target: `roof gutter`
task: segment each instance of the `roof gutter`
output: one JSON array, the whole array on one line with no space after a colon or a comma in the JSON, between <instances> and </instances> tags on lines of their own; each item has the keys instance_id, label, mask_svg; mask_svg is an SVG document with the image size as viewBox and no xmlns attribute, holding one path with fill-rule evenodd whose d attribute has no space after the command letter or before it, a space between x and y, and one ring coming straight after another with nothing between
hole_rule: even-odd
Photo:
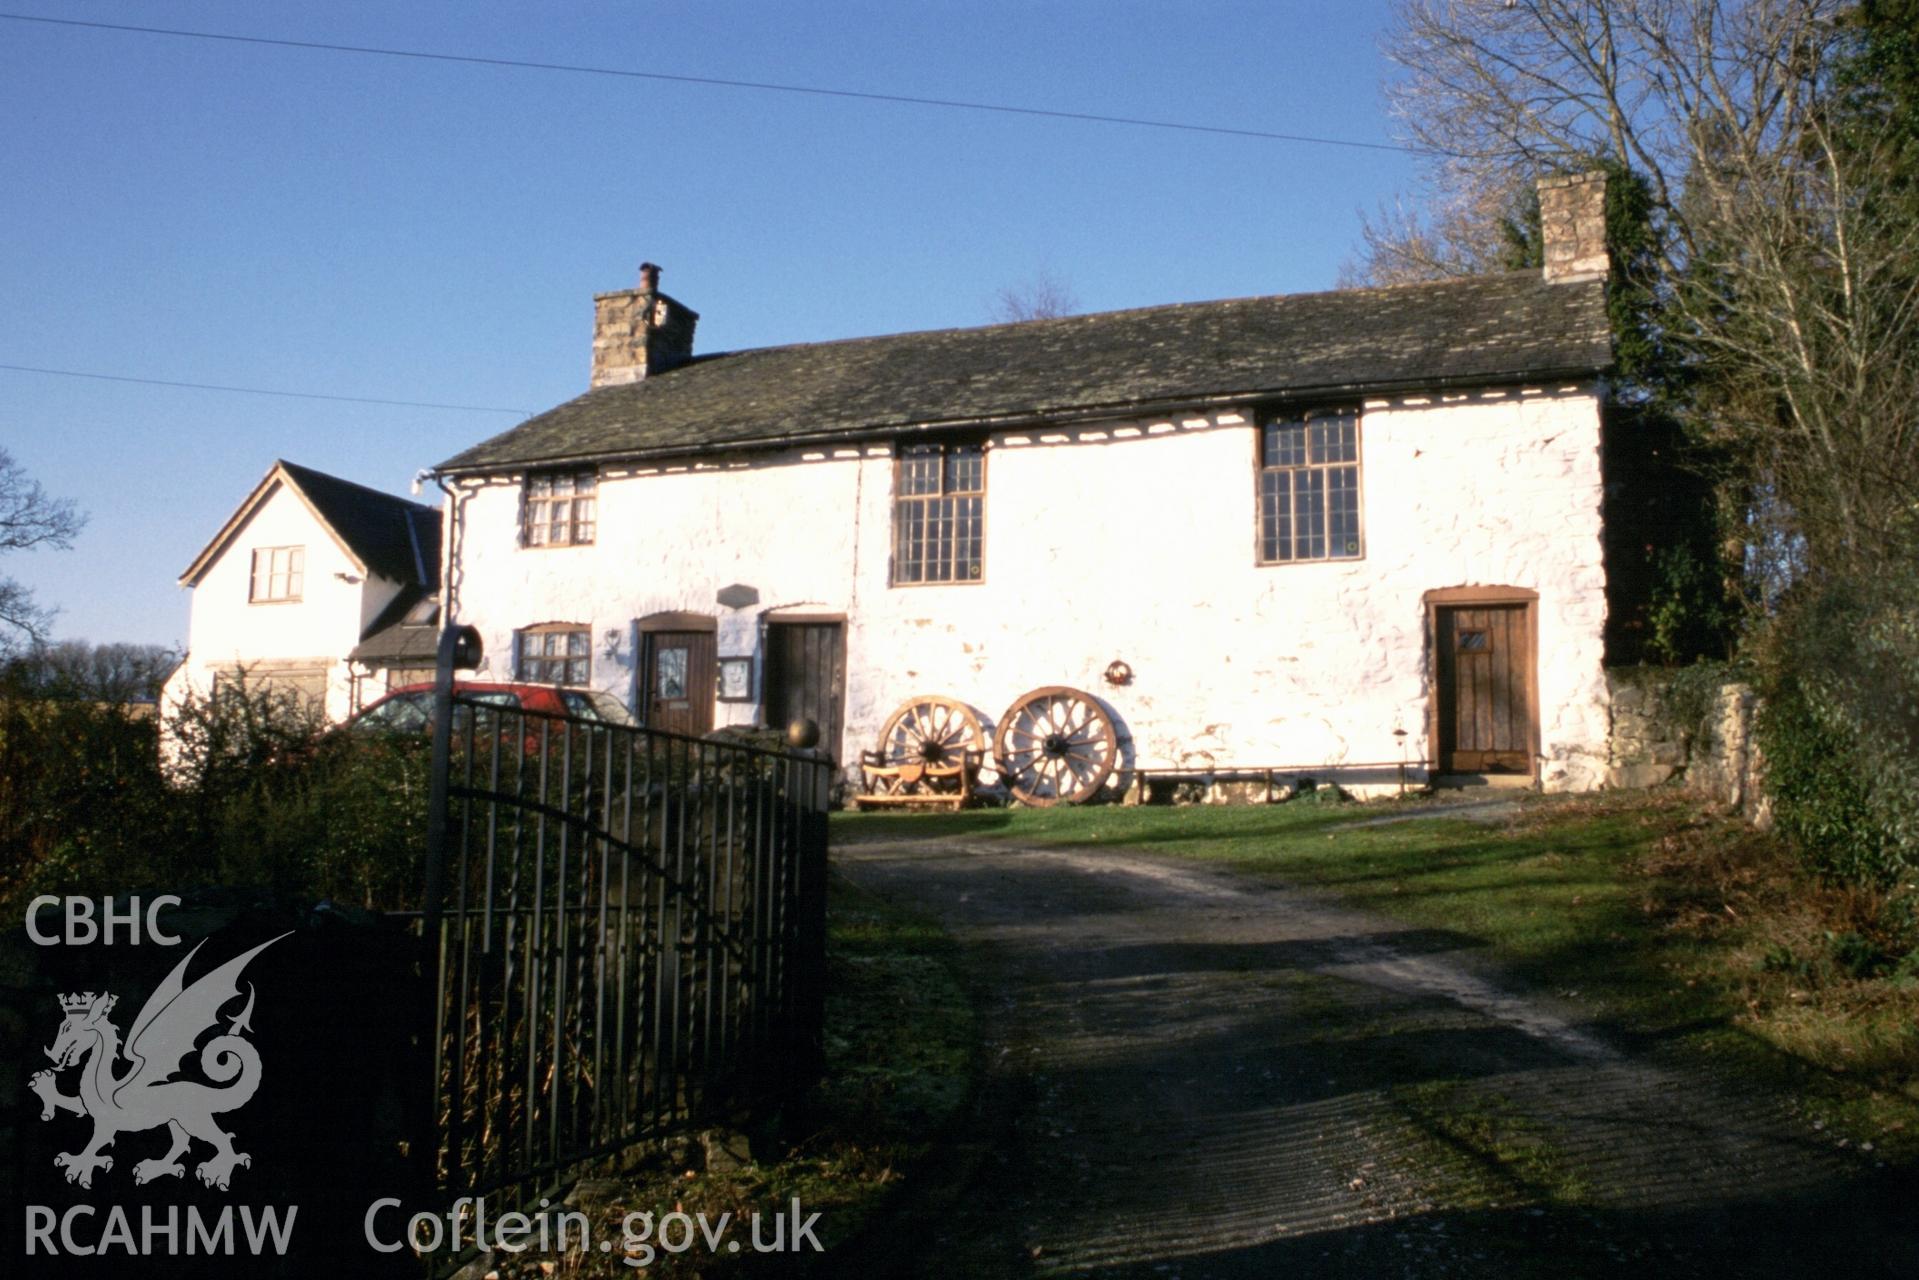
<instances>
[{"instance_id":1,"label":"roof gutter","mask_svg":"<svg viewBox=\"0 0 1919 1280\"><path fill-rule=\"evenodd\" d=\"M1359 395L1382 395L1515 385L1601 376L1605 368L1583 365L1496 374L1475 374L1308 386L1119 402L1052 411L980 416L843 428L732 441L544 455L513 461L433 468L427 473L437 480L518 473L533 468L580 463L605 463L735 455L944 432L1064 426L1125 418L1260 405L1300 404Z\"/></svg>"}]
</instances>

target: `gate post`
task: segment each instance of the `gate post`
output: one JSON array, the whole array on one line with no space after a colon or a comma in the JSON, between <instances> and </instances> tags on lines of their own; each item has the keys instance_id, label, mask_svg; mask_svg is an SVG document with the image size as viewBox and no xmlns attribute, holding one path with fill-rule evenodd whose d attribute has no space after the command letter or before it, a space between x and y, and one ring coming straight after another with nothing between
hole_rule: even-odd
<instances>
[{"instance_id":1,"label":"gate post","mask_svg":"<svg viewBox=\"0 0 1919 1280\"><path fill-rule=\"evenodd\" d=\"M810 718L790 723L786 740L803 762L795 838L795 931L790 1038L796 1068L790 1082L797 1095L817 1081L824 1067L823 1029L827 980L828 813L834 764L830 755L818 746L819 728Z\"/></svg>"},{"instance_id":2,"label":"gate post","mask_svg":"<svg viewBox=\"0 0 1919 1280\"><path fill-rule=\"evenodd\" d=\"M436 948L443 907L445 850L452 731L453 681L455 669L469 670L478 666L483 649L478 632L471 626L448 626L441 633L437 651L426 840L425 895L422 908L426 940Z\"/></svg>"},{"instance_id":3,"label":"gate post","mask_svg":"<svg viewBox=\"0 0 1919 1280\"><path fill-rule=\"evenodd\" d=\"M454 670L477 667L482 650L478 632L470 626L448 626L442 631L437 650L427 822L425 880L422 910L423 977L429 981L433 1008L426 1020L433 1040L419 1058L431 1062L432 1072L425 1091L424 1128L417 1155L423 1185L437 1190L434 1176L442 1131L439 1118L447 1012L447 961L443 923L452 731Z\"/></svg>"}]
</instances>

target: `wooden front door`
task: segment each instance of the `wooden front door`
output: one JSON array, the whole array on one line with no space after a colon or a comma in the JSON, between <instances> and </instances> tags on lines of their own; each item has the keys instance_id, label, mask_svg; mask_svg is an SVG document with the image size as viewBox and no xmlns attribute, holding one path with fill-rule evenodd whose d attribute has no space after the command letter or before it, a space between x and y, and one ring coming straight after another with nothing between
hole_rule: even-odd
<instances>
[{"instance_id":1,"label":"wooden front door","mask_svg":"<svg viewBox=\"0 0 1919 1280\"><path fill-rule=\"evenodd\" d=\"M819 746L836 762L841 759L840 743L845 676L842 623L834 622L773 622L768 624L763 675L765 721L769 726L783 728L793 719L804 717L814 720L820 728Z\"/></svg>"},{"instance_id":2,"label":"wooden front door","mask_svg":"<svg viewBox=\"0 0 1919 1280\"><path fill-rule=\"evenodd\" d=\"M1441 606L1434 611L1437 670L1437 766L1440 773L1532 773L1534 722L1532 665L1534 646L1529 605L1522 603Z\"/></svg>"},{"instance_id":3,"label":"wooden front door","mask_svg":"<svg viewBox=\"0 0 1919 1280\"><path fill-rule=\"evenodd\" d=\"M711 731L716 693L715 633L708 631L654 631L644 633L645 649L642 677L643 723L652 728L694 737Z\"/></svg>"}]
</instances>

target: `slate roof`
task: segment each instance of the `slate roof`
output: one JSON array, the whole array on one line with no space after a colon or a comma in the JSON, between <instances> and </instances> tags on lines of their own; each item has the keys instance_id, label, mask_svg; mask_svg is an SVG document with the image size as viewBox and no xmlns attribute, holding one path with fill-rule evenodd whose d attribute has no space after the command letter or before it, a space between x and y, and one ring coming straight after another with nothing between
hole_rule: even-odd
<instances>
[{"instance_id":1,"label":"slate roof","mask_svg":"<svg viewBox=\"0 0 1919 1280\"><path fill-rule=\"evenodd\" d=\"M440 514L436 509L282 460L280 466L296 484L331 528L370 570L396 582L421 583L436 585L439 561Z\"/></svg>"},{"instance_id":2,"label":"slate roof","mask_svg":"<svg viewBox=\"0 0 1919 1280\"><path fill-rule=\"evenodd\" d=\"M439 472L510 470L530 464L703 453L942 427L1013 425L1196 407L1211 402L1454 386L1593 375L1612 362L1602 283L1548 283L1532 271L1415 285L1184 304L991 326L757 349L705 356L636 383L595 389L440 463Z\"/></svg>"},{"instance_id":3,"label":"slate roof","mask_svg":"<svg viewBox=\"0 0 1919 1280\"><path fill-rule=\"evenodd\" d=\"M436 660L438 643L437 610L432 613L432 622L408 622L408 616L416 606L432 598L433 588L411 585L402 589L367 627L360 643L349 653L349 659L375 666L430 664Z\"/></svg>"}]
</instances>

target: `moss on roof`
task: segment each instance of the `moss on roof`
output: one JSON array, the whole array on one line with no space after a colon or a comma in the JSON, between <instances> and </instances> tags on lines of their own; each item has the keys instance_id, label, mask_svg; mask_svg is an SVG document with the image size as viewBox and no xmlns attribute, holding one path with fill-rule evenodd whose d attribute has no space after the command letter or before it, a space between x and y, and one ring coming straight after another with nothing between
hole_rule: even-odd
<instances>
[{"instance_id":1,"label":"moss on roof","mask_svg":"<svg viewBox=\"0 0 1919 1280\"><path fill-rule=\"evenodd\" d=\"M441 472L501 470L561 461L655 456L768 446L863 432L880 435L916 428L1011 423L1196 403L1223 397L1295 396L1590 375L1610 365L1611 351L1601 283L1546 283L1536 271L1417 285L1193 303L992 326L767 348L706 356L633 384L597 388L442 462Z\"/></svg>"}]
</instances>

